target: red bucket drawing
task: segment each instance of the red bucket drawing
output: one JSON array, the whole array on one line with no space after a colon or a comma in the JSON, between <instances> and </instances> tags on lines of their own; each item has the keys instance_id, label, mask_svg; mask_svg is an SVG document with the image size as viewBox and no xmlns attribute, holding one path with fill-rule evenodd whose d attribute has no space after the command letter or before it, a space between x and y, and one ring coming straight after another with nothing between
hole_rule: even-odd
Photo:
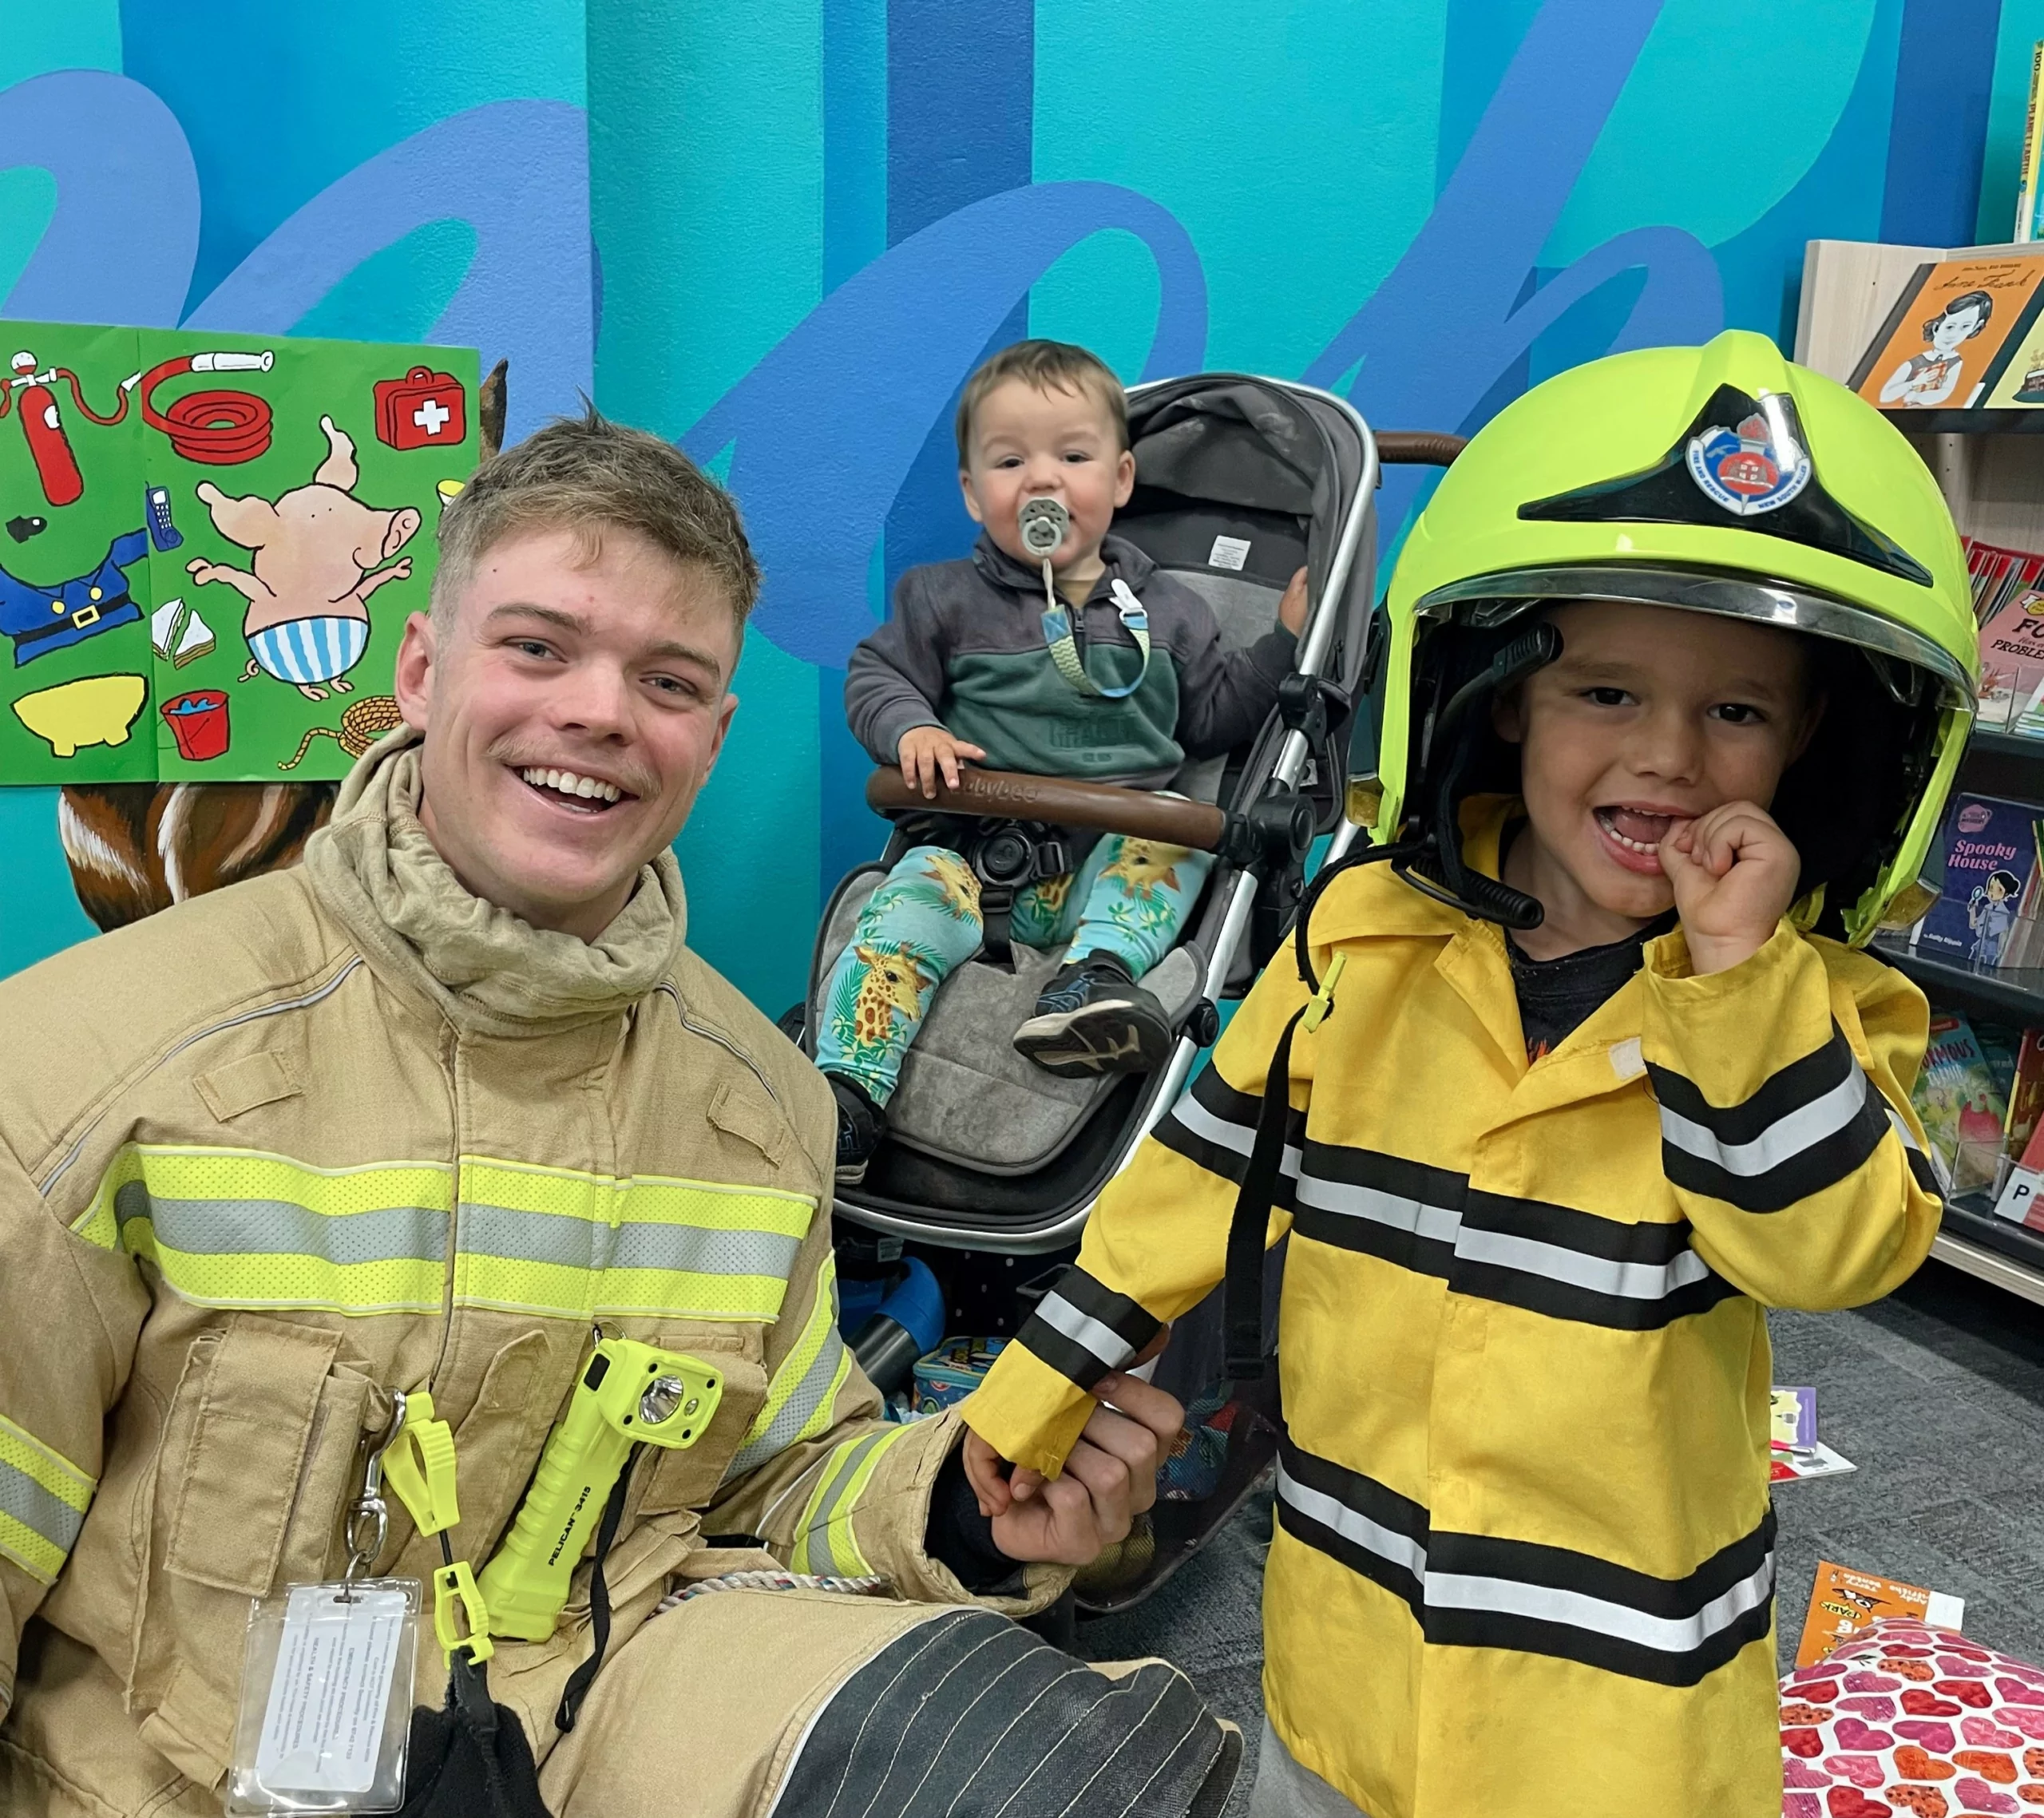
<instances>
[{"instance_id":1,"label":"red bucket drawing","mask_svg":"<svg viewBox=\"0 0 2044 1818\"><path fill-rule=\"evenodd\" d=\"M170 729L180 756L190 762L219 758L228 751L230 737L228 700L224 692L206 690L184 694L163 705L160 714Z\"/></svg>"}]
</instances>

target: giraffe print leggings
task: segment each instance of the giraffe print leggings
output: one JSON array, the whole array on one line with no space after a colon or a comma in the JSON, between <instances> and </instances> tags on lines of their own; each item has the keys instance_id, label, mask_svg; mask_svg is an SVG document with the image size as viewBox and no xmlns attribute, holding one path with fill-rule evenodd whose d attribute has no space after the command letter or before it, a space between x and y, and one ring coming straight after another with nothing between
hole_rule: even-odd
<instances>
[{"instance_id":1,"label":"giraffe print leggings","mask_svg":"<svg viewBox=\"0 0 2044 1818\"><path fill-rule=\"evenodd\" d=\"M946 847L914 847L892 869L866 905L828 980L817 1038L817 1066L856 1080L879 1105L886 1103L897 1084L901 1061L942 979L978 951L982 935L978 882L964 857ZM1098 952L1114 955L1139 979L1169 953L1213 865L1213 857L1182 847L1117 835L1100 838L1078 871L1040 881L1018 893L1012 911L1011 939L1044 949L1068 941L1068 963Z\"/></svg>"}]
</instances>

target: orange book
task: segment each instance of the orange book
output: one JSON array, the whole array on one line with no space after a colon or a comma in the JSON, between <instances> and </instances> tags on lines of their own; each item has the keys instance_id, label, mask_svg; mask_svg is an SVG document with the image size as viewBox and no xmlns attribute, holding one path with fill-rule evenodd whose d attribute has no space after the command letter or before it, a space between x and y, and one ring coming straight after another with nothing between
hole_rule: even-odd
<instances>
[{"instance_id":1,"label":"orange book","mask_svg":"<svg viewBox=\"0 0 2044 1818\"><path fill-rule=\"evenodd\" d=\"M1816 1665L1840 1645L1883 1617L1906 1617L1957 1631L1963 1620L1965 1600L1824 1561L1820 1561L1795 1664L1800 1668Z\"/></svg>"}]
</instances>

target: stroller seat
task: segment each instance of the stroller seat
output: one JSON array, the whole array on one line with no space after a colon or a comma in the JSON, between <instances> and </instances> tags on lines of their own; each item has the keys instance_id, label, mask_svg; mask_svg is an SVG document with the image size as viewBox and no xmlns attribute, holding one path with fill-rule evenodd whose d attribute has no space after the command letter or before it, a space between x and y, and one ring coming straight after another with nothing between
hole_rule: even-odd
<instances>
[{"instance_id":1,"label":"stroller seat","mask_svg":"<svg viewBox=\"0 0 2044 1818\"><path fill-rule=\"evenodd\" d=\"M1116 1081L1113 1077L1069 1079L1052 1075L1015 1051L1011 1039L1063 960L1065 949L1038 949L1016 944L1010 971L976 957L958 968L938 990L902 1064L899 1085L888 1107L889 1140L937 1159L1005 1177L1031 1173L1057 1159ZM841 885L825 917L813 969L808 1026L821 1027L830 1009L821 1000L838 957L852 936L858 917L888 871L877 865L854 872ZM1139 981L1161 1002L1175 1030L1199 1000L1206 960L1196 938L1180 944Z\"/></svg>"}]
</instances>

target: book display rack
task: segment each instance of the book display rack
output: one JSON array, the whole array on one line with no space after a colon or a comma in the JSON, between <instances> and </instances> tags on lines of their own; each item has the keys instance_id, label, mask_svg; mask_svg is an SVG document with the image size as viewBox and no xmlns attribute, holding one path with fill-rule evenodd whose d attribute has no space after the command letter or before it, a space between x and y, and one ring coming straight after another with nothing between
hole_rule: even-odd
<instances>
[{"instance_id":1,"label":"book display rack","mask_svg":"<svg viewBox=\"0 0 2044 1818\"><path fill-rule=\"evenodd\" d=\"M2044 341L2044 321L2029 299L2044 295L2044 285L2014 284L2006 294L2026 303L1994 366L1929 409L1885 406L1936 477L1962 534L1979 543L2044 552L2044 410L2006 407L2027 388L2033 341ZM1807 245L1793 357L1842 383L1879 388L1918 314L1933 315L1928 306L1911 311L1938 283L1924 267L1961 259L2007 269L2002 261L2035 259L2044 273L2044 241L1958 248L1821 240ZM1877 936L1874 950L1923 988L1934 1008L2018 1028L2044 1026L2044 965L1994 967L1912 948L1907 933ZM2044 1304L2044 1231L1994 1215L1993 1189L1951 1197L1934 1253L1947 1262L2038 1304ZM1971 740L1954 790L2044 805L2044 738L1983 727Z\"/></svg>"}]
</instances>

